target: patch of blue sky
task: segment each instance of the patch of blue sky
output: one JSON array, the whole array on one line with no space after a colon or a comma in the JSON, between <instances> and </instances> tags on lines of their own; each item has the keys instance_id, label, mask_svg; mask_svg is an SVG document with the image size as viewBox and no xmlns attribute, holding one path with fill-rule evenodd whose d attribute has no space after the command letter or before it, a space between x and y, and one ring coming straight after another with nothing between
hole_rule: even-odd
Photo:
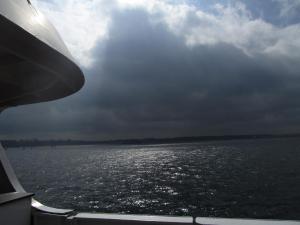
<instances>
[{"instance_id":1,"label":"patch of blue sky","mask_svg":"<svg viewBox=\"0 0 300 225\"><path fill-rule=\"evenodd\" d=\"M217 4L225 6L233 6L236 4L241 3L245 5L247 10L251 13L254 20L259 18L269 23L271 23L277 26L282 27L294 24L300 23L300 1L298 0L250 0L252 1L246 0L179 0L177 1L173 1L175 4L179 2L184 2L188 4L191 4L204 11L209 12L215 14L214 6Z\"/></svg>"}]
</instances>

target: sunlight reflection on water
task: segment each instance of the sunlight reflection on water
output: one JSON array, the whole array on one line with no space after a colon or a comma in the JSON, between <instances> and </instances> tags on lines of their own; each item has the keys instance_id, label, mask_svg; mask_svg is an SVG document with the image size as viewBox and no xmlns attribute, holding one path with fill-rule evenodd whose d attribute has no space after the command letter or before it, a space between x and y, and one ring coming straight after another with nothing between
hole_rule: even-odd
<instances>
[{"instance_id":1,"label":"sunlight reflection on water","mask_svg":"<svg viewBox=\"0 0 300 225\"><path fill-rule=\"evenodd\" d=\"M83 211L146 214L185 215L287 219L300 219L299 207L300 203L300 140L294 139L262 140L226 141L163 145L75 146L51 148L11 149L7 151L18 176L28 191L36 193L36 198L44 203L54 207L73 208Z\"/></svg>"}]
</instances>

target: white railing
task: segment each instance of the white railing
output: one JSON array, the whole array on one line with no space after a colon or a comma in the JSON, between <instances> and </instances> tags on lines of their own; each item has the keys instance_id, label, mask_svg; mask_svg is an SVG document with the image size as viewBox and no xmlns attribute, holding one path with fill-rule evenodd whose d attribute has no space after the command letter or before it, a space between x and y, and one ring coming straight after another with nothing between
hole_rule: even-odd
<instances>
[{"instance_id":1,"label":"white railing","mask_svg":"<svg viewBox=\"0 0 300 225\"><path fill-rule=\"evenodd\" d=\"M212 218L205 218L199 217L195 218L191 217L184 217L162 216L154 216L132 215L107 214L97 213L75 213L68 215L61 215L38 212L34 212L33 215L34 221L33 225L43 225L47 224L56 225L119 225L191 225L195 224L200 225L300 225L300 221L268 220L242 219L234 219Z\"/></svg>"}]
</instances>

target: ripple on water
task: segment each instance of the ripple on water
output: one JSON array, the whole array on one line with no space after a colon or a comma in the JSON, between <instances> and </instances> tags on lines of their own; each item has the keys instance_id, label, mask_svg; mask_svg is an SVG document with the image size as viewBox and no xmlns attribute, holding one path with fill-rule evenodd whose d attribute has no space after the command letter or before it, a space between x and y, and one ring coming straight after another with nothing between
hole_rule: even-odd
<instances>
[{"instance_id":1,"label":"ripple on water","mask_svg":"<svg viewBox=\"0 0 300 225\"><path fill-rule=\"evenodd\" d=\"M35 148L23 150L17 149L9 149L7 153L27 191L36 193L37 199L51 206L61 208L74 208L80 211L90 211L120 213L179 215L216 216L225 217L248 217L282 219L300 219L299 207L300 203L300 139L276 139L272 140L254 140L227 141L164 145L134 146L101 146L42 148Z\"/></svg>"}]
</instances>

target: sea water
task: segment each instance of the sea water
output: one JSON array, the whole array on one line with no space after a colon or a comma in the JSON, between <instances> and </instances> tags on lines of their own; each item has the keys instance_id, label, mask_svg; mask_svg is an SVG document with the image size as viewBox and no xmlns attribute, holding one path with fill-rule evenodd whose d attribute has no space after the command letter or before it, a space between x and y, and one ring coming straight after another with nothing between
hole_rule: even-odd
<instances>
[{"instance_id":1,"label":"sea water","mask_svg":"<svg viewBox=\"0 0 300 225\"><path fill-rule=\"evenodd\" d=\"M60 208L69 208L89 212L168 215L181 215L250 218L300 219L300 139L294 138L239 140L173 144L141 145L107 145L22 148L8 149L7 153L21 182L27 191L34 193L36 199L49 206Z\"/></svg>"}]
</instances>

